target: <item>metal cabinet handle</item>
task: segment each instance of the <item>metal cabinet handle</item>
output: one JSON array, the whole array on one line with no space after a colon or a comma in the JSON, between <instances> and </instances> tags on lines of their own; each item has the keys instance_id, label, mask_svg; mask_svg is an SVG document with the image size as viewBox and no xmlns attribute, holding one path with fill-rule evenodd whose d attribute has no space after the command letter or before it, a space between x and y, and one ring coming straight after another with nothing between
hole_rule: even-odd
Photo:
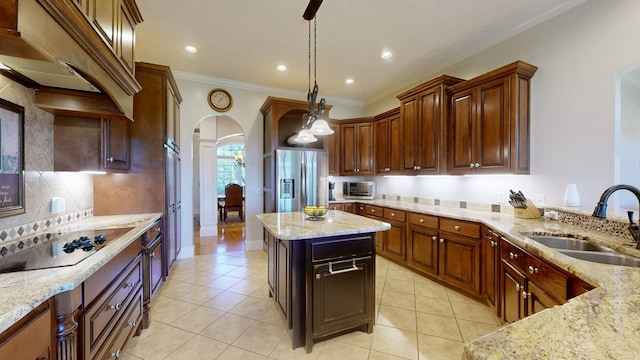
<instances>
[{"instance_id":1,"label":"metal cabinet handle","mask_svg":"<svg viewBox=\"0 0 640 360\"><path fill-rule=\"evenodd\" d=\"M121 355L121 351L119 348L117 351L111 354L111 357L116 357L114 358L119 359Z\"/></svg>"},{"instance_id":2,"label":"metal cabinet handle","mask_svg":"<svg viewBox=\"0 0 640 360\"><path fill-rule=\"evenodd\" d=\"M130 322L129 321L128 325L133 328L137 326L137 322L138 321L134 320Z\"/></svg>"},{"instance_id":3,"label":"metal cabinet handle","mask_svg":"<svg viewBox=\"0 0 640 360\"><path fill-rule=\"evenodd\" d=\"M490 243L491 247L495 247L497 243L495 241L491 240Z\"/></svg>"},{"instance_id":4,"label":"metal cabinet handle","mask_svg":"<svg viewBox=\"0 0 640 360\"><path fill-rule=\"evenodd\" d=\"M151 253L148 255L152 258L155 257L155 253Z\"/></svg>"},{"instance_id":5,"label":"metal cabinet handle","mask_svg":"<svg viewBox=\"0 0 640 360\"><path fill-rule=\"evenodd\" d=\"M460 229L461 228L457 225L455 225L454 228L454 230L459 231Z\"/></svg>"},{"instance_id":6,"label":"metal cabinet handle","mask_svg":"<svg viewBox=\"0 0 640 360\"><path fill-rule=\"evenodd\" d=\"M534 267L530 265L528 267L528 271L532 274L537 274L539 271L540 270L536 267Z\"/></svg>"},{"instance_id":7,"label":"metal cabinet handle","mask_svg":"<svg viewBox=\"0 0 640 360\"><path fill-rule=\"evenodd\" d=\"M523 289L522 293L522 297L523 299L527 299L528 296L530 296L530 293L526 293Z\"/></svg>"},{"instance_id":8,"label":"metal cabinet handle","mask_svg":"<svg viewBox=\"0 0 640 360\"><path fill-rule=\"evenodd\" d=\"M518 258L518 254L514 254L513 252L509 252L509 258L512 259L516 259Z\"/></svg>"},{"instance_id":9,"label":"metal cabinet handle","mask_svg":"<svg viewBox=\"0 0 640 360\"><path fill-rule=\"evenodd\" d=\"M395 217L395 213L391 213L391 217Z\"/></svg>"},{"instance_id":10,"label":"metal cabinet handle","mask_svg":"<svg viewBox=\"0 0 640 360\"><path fill-rule=\"evenodd\" d=\"M420 223L424 223L425 220L421 218L419 220Z\"/></svg>"},{"instance_id":11,"label":"metal cabinet handle","mask_svg":"<svg viewBox=\"0 0 640 360\"><path fill-rule=\"evenodd\" d=\"M440 243L444 243L445 241L442 237L440 240Z\"/></svg>"},{"instance_id":12,"label":"metal cabinet handle","mask_svg":"<svg viewBox=\"0 0 640 360\"><path fill-rule=\"evenodd\" d=\"M329 263L329 273L333 275L334 274L338 274L359 270L361 269L356 266L356 260L354 257L352 260L351 258L352 263L352 267L334 271L332 267L334 263L330 262ZM350 260L345 260L341 261L335 262L336 264L345 262Z\"/></svg>"},{"instance_id":13,"label":"metal cabinet handle","mask_svg":"<svg viewBox=\"0 0 640 360\"><path fill-rule=\"evenodd\" d=\"M437 240L437 237L436 236L432 236L432 240L435 241Z\"/></svg>"},{"instance_id":14,"label":"metal cabinet handle","mask_svg":"<svg viewBox=\"0 0 640 360\"><path fill-rule=\"evenodd\" d=\"M520 284L516 283L515 285L516 291L519 291L520 289Z\"/></svg>"},{"instance_id":15,"label":"metal cabinet handle","mask_svg":"<svg viewBox=\"0 0 640 360\"><path fill-rule=\"evenodd\" d=\"M475 168L479 168L480 166L480 164L478 163L476 163L474 164Z\"/></svg>"},{"instance_id":16,"label":"metal cabinet handle","mask_svg":"<svg viewBox=\"0 0 640 360\"><path fill-rule=\"evenodd\" d=\"M161 230L160 227L158 227L154 229L155 232L159 232Z\"/></svg>"},{"instance_id":17,"label":"metal cabinet handle","mask_svg":"<svg viewBox=\"0 0 640 360\"><path fill-rule=\"evenodd\" d=\"M472 162L470 165L470 168L474 168L474 164Z\"/></svg>"},{"instance_id":18,"label":"metal cabinet handle","mask_svg":"<svg viewBox=\"0 0 640 360\"><path fill-rule=\"evenodd\" d=\"M371 213L375 213L375 209L371 209Z\"/></svg>"},{"instance_id":19,"label":"metal cabinet handle","mask_svg":"<svg viewBox=\"0 0 640 360\"><path fill-rule=\"evenodd\" d=\"M127 283L125 287L129 287L132 288L136 287L136 286L138 283L138 281L134 281L134 282Z\"/></svg>"},{"instance_id":20,"label":"metal cabinet handle","mask_svg":"<svg viewBox=\"0 0 640 360\"><path fill-rule=\"evenodd\" d=\"M114 162L114 158L112 157L110 157L106 160L110 163L113 163Z\"/></svg>"},{"instance_id":21,"label":"metal cabinet handle","mask_svg":"<svg viewBox=\"0 0 640 360\"><path fill-rule=\"evenodd\" d=\"M117 311L120 310L121 306L121 303L116 303L115 305L111 305L110 308L111 309L113 309Z\"/></svg>"}]
</instances>

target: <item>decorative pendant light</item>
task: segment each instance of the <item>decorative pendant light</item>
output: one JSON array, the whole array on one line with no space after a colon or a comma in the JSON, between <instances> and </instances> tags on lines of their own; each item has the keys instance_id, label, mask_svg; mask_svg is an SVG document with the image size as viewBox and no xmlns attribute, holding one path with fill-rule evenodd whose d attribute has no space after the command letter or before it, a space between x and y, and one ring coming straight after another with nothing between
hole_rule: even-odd
<instances>
[{"instance_id":1,"label":"decorative pendant light","mask_svg":"<svg viewBox=\"0 0 640 360\"><path fill-rule=\"evenodd\" d=\"M316 35L317 29L315 16L313 19L314 24L313 35L314 42L313 47L314 52L313 61L314 74L313 72L314 85L312 91L311 84L311 20L308 20L309 27L308 48L308 70L309 76L307 101L308 99L308 113L304 114L302 118L302 129L298 134L293 141L299 144L306 144L317 141L316 135L321 136L334 134L334 132L329 126L328 122L322 118L324 113L326 103L323 97L316 105L316 100L318 95L317 72L317 65L316 61L317 55L317 39Z\"/></svg>"}]
</instances>

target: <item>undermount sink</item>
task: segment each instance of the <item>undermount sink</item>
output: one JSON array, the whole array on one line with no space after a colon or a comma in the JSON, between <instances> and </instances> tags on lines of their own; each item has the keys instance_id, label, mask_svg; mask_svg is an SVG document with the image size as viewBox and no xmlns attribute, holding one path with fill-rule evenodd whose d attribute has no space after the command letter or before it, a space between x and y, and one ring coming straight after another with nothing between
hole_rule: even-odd
<instances>
[{"instance_id":1,"label":"undermount sink","mask_svg":"<svg viewBox=\"0 0 640 360\"><path fill-rule=\"evenodd\" d=\"M559 252L571 257L583 260L612 265L618 265L636 267L640 267L640 258L620 253L613 250L610 252L588 251L568 250L558 250Z\"/></svg>"},{"instance_id":2,"label":"undermount sink","mask_svg":"<svg viewBox=\"0 0 640 360\"><path fill-rule=\"evenodd\" d=\"M544 235L527 235L527 237L546 246L556 249L578 250L589 251L614 251L607 247L591 243L585 240L560 236Z\"/></svg>"},{"instance_id":3,"label":"undermount sink","mask_svg":"<svg viewBox=\"0 0 640 360\"><path fill-rule=\"evenodd\" d=\"M557 250L559 252L568 256L582 260L611 265L618 265L636 267L640 267L640 258L622 253L605 246L588 242L587 240L559 235L536 235L524 234L529 238L544 245Z\"/></svg>"}]
</instances>

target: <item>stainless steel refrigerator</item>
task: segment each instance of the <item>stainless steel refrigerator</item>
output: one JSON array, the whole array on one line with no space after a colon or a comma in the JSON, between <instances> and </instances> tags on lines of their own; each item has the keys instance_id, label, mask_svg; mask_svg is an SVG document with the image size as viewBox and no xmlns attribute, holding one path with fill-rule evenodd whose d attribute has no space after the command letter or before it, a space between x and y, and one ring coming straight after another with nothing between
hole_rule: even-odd
<instances>
[{"instance_id":1,"label":"stainless steel refrigerator","mask_svg":"<svg viewBox=\"0 0 640 360\"><path fill-rule=\"evenodd\" d=\"M302 211L306 205L328 205L328 157L326 151L303 150L276 150L276 212L289 212Z\"/></svg>"}]
</instances>

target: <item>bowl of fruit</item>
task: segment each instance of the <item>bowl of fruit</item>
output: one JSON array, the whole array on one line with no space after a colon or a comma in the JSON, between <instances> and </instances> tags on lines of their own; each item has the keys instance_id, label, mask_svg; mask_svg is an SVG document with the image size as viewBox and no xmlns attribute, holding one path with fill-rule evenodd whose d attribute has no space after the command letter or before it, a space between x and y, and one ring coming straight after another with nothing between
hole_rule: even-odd
<instances>
[{"instance_id":1,"label":"bowl of fruit","mask_svg":"<svg viewBox=\"0 0 640 360\"><path fill-rule=\"evenodd\" d=\"M309 205L304 207L304 213L309 216L307 220L315 221L324 220L323 216L327 213L327 209L326 206L320 205L319 206L313 205Z\"/></svg>"}]
</instances>

